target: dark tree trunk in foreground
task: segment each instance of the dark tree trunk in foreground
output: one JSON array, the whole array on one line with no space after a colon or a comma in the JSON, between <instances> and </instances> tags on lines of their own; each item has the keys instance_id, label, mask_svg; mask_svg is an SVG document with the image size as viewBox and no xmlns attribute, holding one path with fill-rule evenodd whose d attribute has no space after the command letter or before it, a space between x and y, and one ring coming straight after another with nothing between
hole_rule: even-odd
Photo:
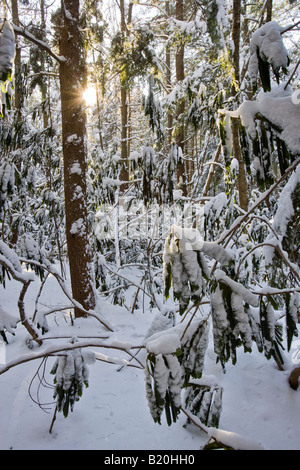
<instances>
[{"instance_id":1,"label":"dark tree trunk in foreground","mask_svg":"<svg viewBox=\"0 0 300 470\"><path fill-rule=\"evenodd\" d=\"M84 81L84 66L81 59L81 55L79 23L79 0L63 0L62 5L62 24L60 46L60 54L64 59L60 65L61 106L64 167L65 210L66 214L66 232L71 281L73 297L87 310L95 308L95 300L91 254L88 237L87 209L86 204L86 147L85 143L86 131L85 115L83 104L82 90ZM82 316L80 309L75 309L75 316Z\"/></svg>"}]
</instances>

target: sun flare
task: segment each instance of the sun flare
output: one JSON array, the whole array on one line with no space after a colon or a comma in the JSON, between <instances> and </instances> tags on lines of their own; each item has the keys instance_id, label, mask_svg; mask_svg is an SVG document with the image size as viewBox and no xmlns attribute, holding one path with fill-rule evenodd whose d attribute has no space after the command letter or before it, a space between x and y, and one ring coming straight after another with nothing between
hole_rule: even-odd
<instances>
[{"instance_id":1,"label":"sun flare","mask_svg":"<svg viewBox=\"0 0 300 470\"><path fill-rule=\"evenodd\" d=\"M85 102L87 106L92 106L97 103L97 98L96 89L90 86L86 88L83 94L83 97Z\"/></svg>"}]
</instances>

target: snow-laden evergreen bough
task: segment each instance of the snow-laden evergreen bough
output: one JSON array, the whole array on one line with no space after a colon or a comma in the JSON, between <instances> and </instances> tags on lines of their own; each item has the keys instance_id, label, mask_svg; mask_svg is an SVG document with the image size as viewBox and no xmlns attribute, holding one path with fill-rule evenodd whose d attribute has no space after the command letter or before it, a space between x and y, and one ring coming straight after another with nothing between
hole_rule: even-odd
<instances>
[{"instance_id":1,"label":"snow-laden evergreen bough","mask_svg":"<svg viewBox=\"0 0 300 470\"><path fill-rule=\"evenodd\" d=\"M161 361L164 348L173 344L168 353L173 355L174 372L178 376L178 367L181 366L181 381L177 381L177 387L186 388L185 408L191 410L204 424L211 423L218 425L221 411L222 389L216 385L212 386L197 382L202 377L209 325L212 324L214 347L217 359L225 370L226 364L230 359L234 365L237 360L237 348L243 346L245 352L251 352L254 344L267 359L273 358L281 369L285 368L283 336L282 314L285 318L287 342L287 349L290 350L293 338L298 335L296 323L299 310L299 271L296 266L293 274L298 287L287 289L278 288L276 297L274 290L268 288L257 291L250 281L255 280L254 272L275 261L263 257L264 251L262 246L259 264L253 266L249 276L244 275L249 269L245 261L256 247L244 251L245 239L237 237L234 249L223 248L220 243L203 241L199 233L195 236L195 229L181 229L175 226L165 241L163 271L165 286L165 295L167 299L172 295L179 304L179 313L183 318L180 323L147 339L146 346L148 352L146 373L147 397L151 413L155 421L160 422L162 413L165 407L168 424L171 424L170 402L175 422L182 405L178 406L179 389L173 396L169 391L165 373L160 373L162 363L168 376L172 374L171 365ZM197 311L202 302L206 302L210 299L210 312L208 316L197 318ZM274 229L261 216L265 239L274 235L277 222L273 223ZM298 184L293 183L285 193L291 201ZM257 225L251 222L253 237L258 235ZM291 220L295 214L292 209L286 219ZM285 270L289 271L289 261L285 258L286 263ZM278 247L281 239L275 238ZM295 177L296 172L292 173L291 182ZM273 256L277 256L275 244ZM226 210L224 203L220 210ZM282 308L280 315L275 312ZM233 232L241 225L241 220ZM241 265L247 269L242 271Z\"/></svg>"},{"instance_id":2,"label":"snow-laden evergreen bough","mask_svg":"<svg viewBox=\"0 0 300 470\"><path fill-rule=\"evenodd\" d=\"M73 412L75 402L79 400L82 395L84 387L88 387L88 381L89 375L88 364L95 362L95 355L91 352L86 352L79 349L75 349L68 352L64 353L56 359L55 363L51 370L51 374L55 375L54 382L55 386L54 395L56 402L57 411L63 412L64 417L68 417L69 411ZM75 337L72 341L74 343L77 341Z\"/></svg>"},{"instance_id":3,"label":"snow-laden evergreen bough","mask_svg":"<svg viewBox=\"0 0 300 470\"><path fill-rule=\"evenodd\" d=\"M279 82L279 72L281 68L286 74L289 63L289 59L288 54L283 42L282 33L285 29L279 25L276 21L269 21L254 32L250 44L250 52L249 73L252 85L255 89L257 86L257 76L260 74L264 91L271 91L270 66L274 73L278 82Z\"/></svg>"},{"instance_id":4,"label":"snow-laden evergreen bough","mask_svg":"<svg viewBox=\"0 0 300 470\"><path fill-rule=\"evenodd\" d=\"M298 101L293 98L294 91L289 82L280 82L281 76L280 72L286 74L290 62L283 38L283 34L287 30L274 21L270 21L256 30L252 37L250 45L250 56L248 73L253 90L256 93L258 76L264 89L255 94L252 100L245 99L236 110L218 110L226 118L220 120L221 136L224 145L230 141L230 126L226 126L226 119L240 119L240 140L242 144L242 153L249 175L254 168L259 187L263 189L273 183L276 179L272 163L277 153L278 166L282 176L288 168L296 159L300 151L299 129L300 123L300 109ZM270 69L277 80L273 83Z\"/></svg>"},{"instance_id":5,"label":"snow-laden evergreen bough","mask_svg":"<svg viewBox=\"0 0 300 470\"><path fill-rule=\"evenodd\" d=\"M157 333L146 339L147 361L145 370L146 378L146 393L151 413L155 421L160 423L163 410L165 410L168 424L176 420L181 408L181 389L187 386L194 395L194 387L189 379L200 379L203 371L205 354L208 342L209 323L207 318L195 318L191 320L184 321L162 332ZM216 244L203 242L199 234L195 230L173 227L172 232L165 242L164 257L164 268L165 294L168 299L172 288L175 298L179 303L179 312L182 316L186 311L191 301L195 304L200 302L206 292L209 273L207 264L203 252L205 250L218 259L230 261L232 255ZM221 407L216 405L215 412L208 406L207 399L213 397L213 393L207 396L205 401L207 413L203 412L204 408L199 405L200 400L194 400L187 397L186 402L189 407L203 416L211 412L213 421L218 422L218 417Z\"/></svg>"}]
</instances>

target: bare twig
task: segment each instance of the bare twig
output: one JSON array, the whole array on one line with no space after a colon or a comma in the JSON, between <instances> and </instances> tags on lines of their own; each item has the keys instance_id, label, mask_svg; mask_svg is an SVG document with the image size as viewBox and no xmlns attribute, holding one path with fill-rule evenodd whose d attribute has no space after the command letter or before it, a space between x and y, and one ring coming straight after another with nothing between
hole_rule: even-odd
<instances>
[{"instance_id":1,"label":"bare twig","mask_svg":"<svg viewBox=\"0 0 300 470\"><path fill-rule=\"evenodd\" d=\"M300 64L300 59L299 59L291 75L286 83L284 87L284 89L285 91L293 78L294 74L295 76L296 71Z\"/></svg>"},{"instance_id":2,"label":"bare twig","mask_svg":"<svg viewBox=\"0 0 300 470\"><path fill-rule=\"evenodd\" d=\"M57 406L56 405L54 412L50 427L49 432L51 434L53 429L54 423L56 419L57 410Z\"/></svg>"},{"instance_id":3,"label":"bare twig","mask_svg":"<svg viewBox=\"0 0 300 470\"><path fill-rule=\"evenodd\" d=\"M280 34L282 35L283 34L293 29L299 25L300 24L300 20L295 23L288 26L281 30Z\"/></svg>"}]
</instances>

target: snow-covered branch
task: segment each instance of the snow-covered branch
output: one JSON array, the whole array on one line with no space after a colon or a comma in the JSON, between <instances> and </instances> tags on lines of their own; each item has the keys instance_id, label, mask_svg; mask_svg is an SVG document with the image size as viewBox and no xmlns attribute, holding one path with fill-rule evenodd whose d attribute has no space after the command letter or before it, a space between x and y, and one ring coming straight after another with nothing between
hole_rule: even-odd
<instances>
[{"instance_id":1,"label":"snow-covered branch","mask_svg":"<svg viewBox=\"0 0 300 470\"><path fill-rule=\"evenodd\" d=\"M283 34L297 27L300 23L300 21L297 21L296 23L288 25L288 26L282 28L281 30L281 34Z\"/></svg>"},{"instance_id":2,"label":"snow-covered branch","mask_svg":"<svg viewBox=\"0 0 300 470\"><path fill-rule=\"evenodd\" d=\"M53 51L47 43L38 39L27 30L23 27L18 26L14 24L12 24L13 29L16 35L20 35L29 41L33 43L46 52L54 59L59 63L65 62L65 58L54 53Z\"/></svg>"},{"instance_id":3,"label":"snow-covered branch","mask_svg":"<svg viewBox=\"0 0 300 470\"><path fill-rule=\"evenodd\" d=\"M84 309L82 305L73 298L66 285L65 282L59 274L54 269L41 264L37 261L20 258L20 261L27 264L32 264L51 273L56 279L60 286L63 292L71 303L72 303L73 307L81 311L84 315L93 317L99 320L109 331L113 331L113 327L107 319L106 319L100 314L92 310L88 310Z\"/></svg>"},{"instance_id":4,"label":"snow-covered branch","mask_svg":"<svg viewBox=\"0 0 300 470\"><path fill-rule=\"evenodd\" d=\"M34 326L31 322L27 317L25 312L24 299L27 291L30 284L34 279L31 273L23 273L21 266L17 257L13 250L10 249L4 242L0 242L0 264L4 269L8 271L13 278L17 281L21 282L23 286L20 293L18 301L18 305L20 316L22 323L35 341L40 345L42 344L42 340L38 339L39 335Z\"/></svg>"},{"instance_id":5,"label":"snow-covered branch","mask_svg":"<svg viewBox=\"0 0 300 470\"><path fill-rule=\"evenodd\" d=\"M236 276L237 277L241 266L247 257L253 253L256 249L259 249L263 247L268 246L274 249L279 255L290 269L294 276L298 281L300 284L300 278L299 274L296 269L287 257L282 249L278 241L278 243L263 242L263 243L257 245L248 251L240 261L237 269Z\"/></svg>"},{"instance_id":6,"label":"snow-covered branch","mask_svg":"<svg viewBox=\"0 0 300 470\"><path fill-rule=\"evenodd\" d=\"M78 349L89 348L87 347L97 348L114 349L122 351L126 353L133 359L137 360L137 361L142 368L142 365L135 355L130 352L131 346L129 343L120 342L116 341L107 342L107 340L97 339L93 340L89 339L84 341L70 342L65 343L58 345L56 342L55 345L50 345L42 349L41 348L36 352L31 352L15 359L5 364L0 367L0 375L6 372L12 368L25 363L28 362L52 356L64 355L64 353Z\"/></svg>"},{"instance_id":7,"label":"snow-covered branch","mask_svg":"<svg viewBox=\"0 0 300 470\"><path fill-rule=\"evenodd\" d=\"M219 448L230 448L234 450L264 450L263 446L259 442L252 440L234 432L232 432L207 426L202 423L199 418L186 409L182 407L181 408L183 412L189 419L192 423L203 431L217 444L219 444Z\"/></svg>"}]
</instances>

